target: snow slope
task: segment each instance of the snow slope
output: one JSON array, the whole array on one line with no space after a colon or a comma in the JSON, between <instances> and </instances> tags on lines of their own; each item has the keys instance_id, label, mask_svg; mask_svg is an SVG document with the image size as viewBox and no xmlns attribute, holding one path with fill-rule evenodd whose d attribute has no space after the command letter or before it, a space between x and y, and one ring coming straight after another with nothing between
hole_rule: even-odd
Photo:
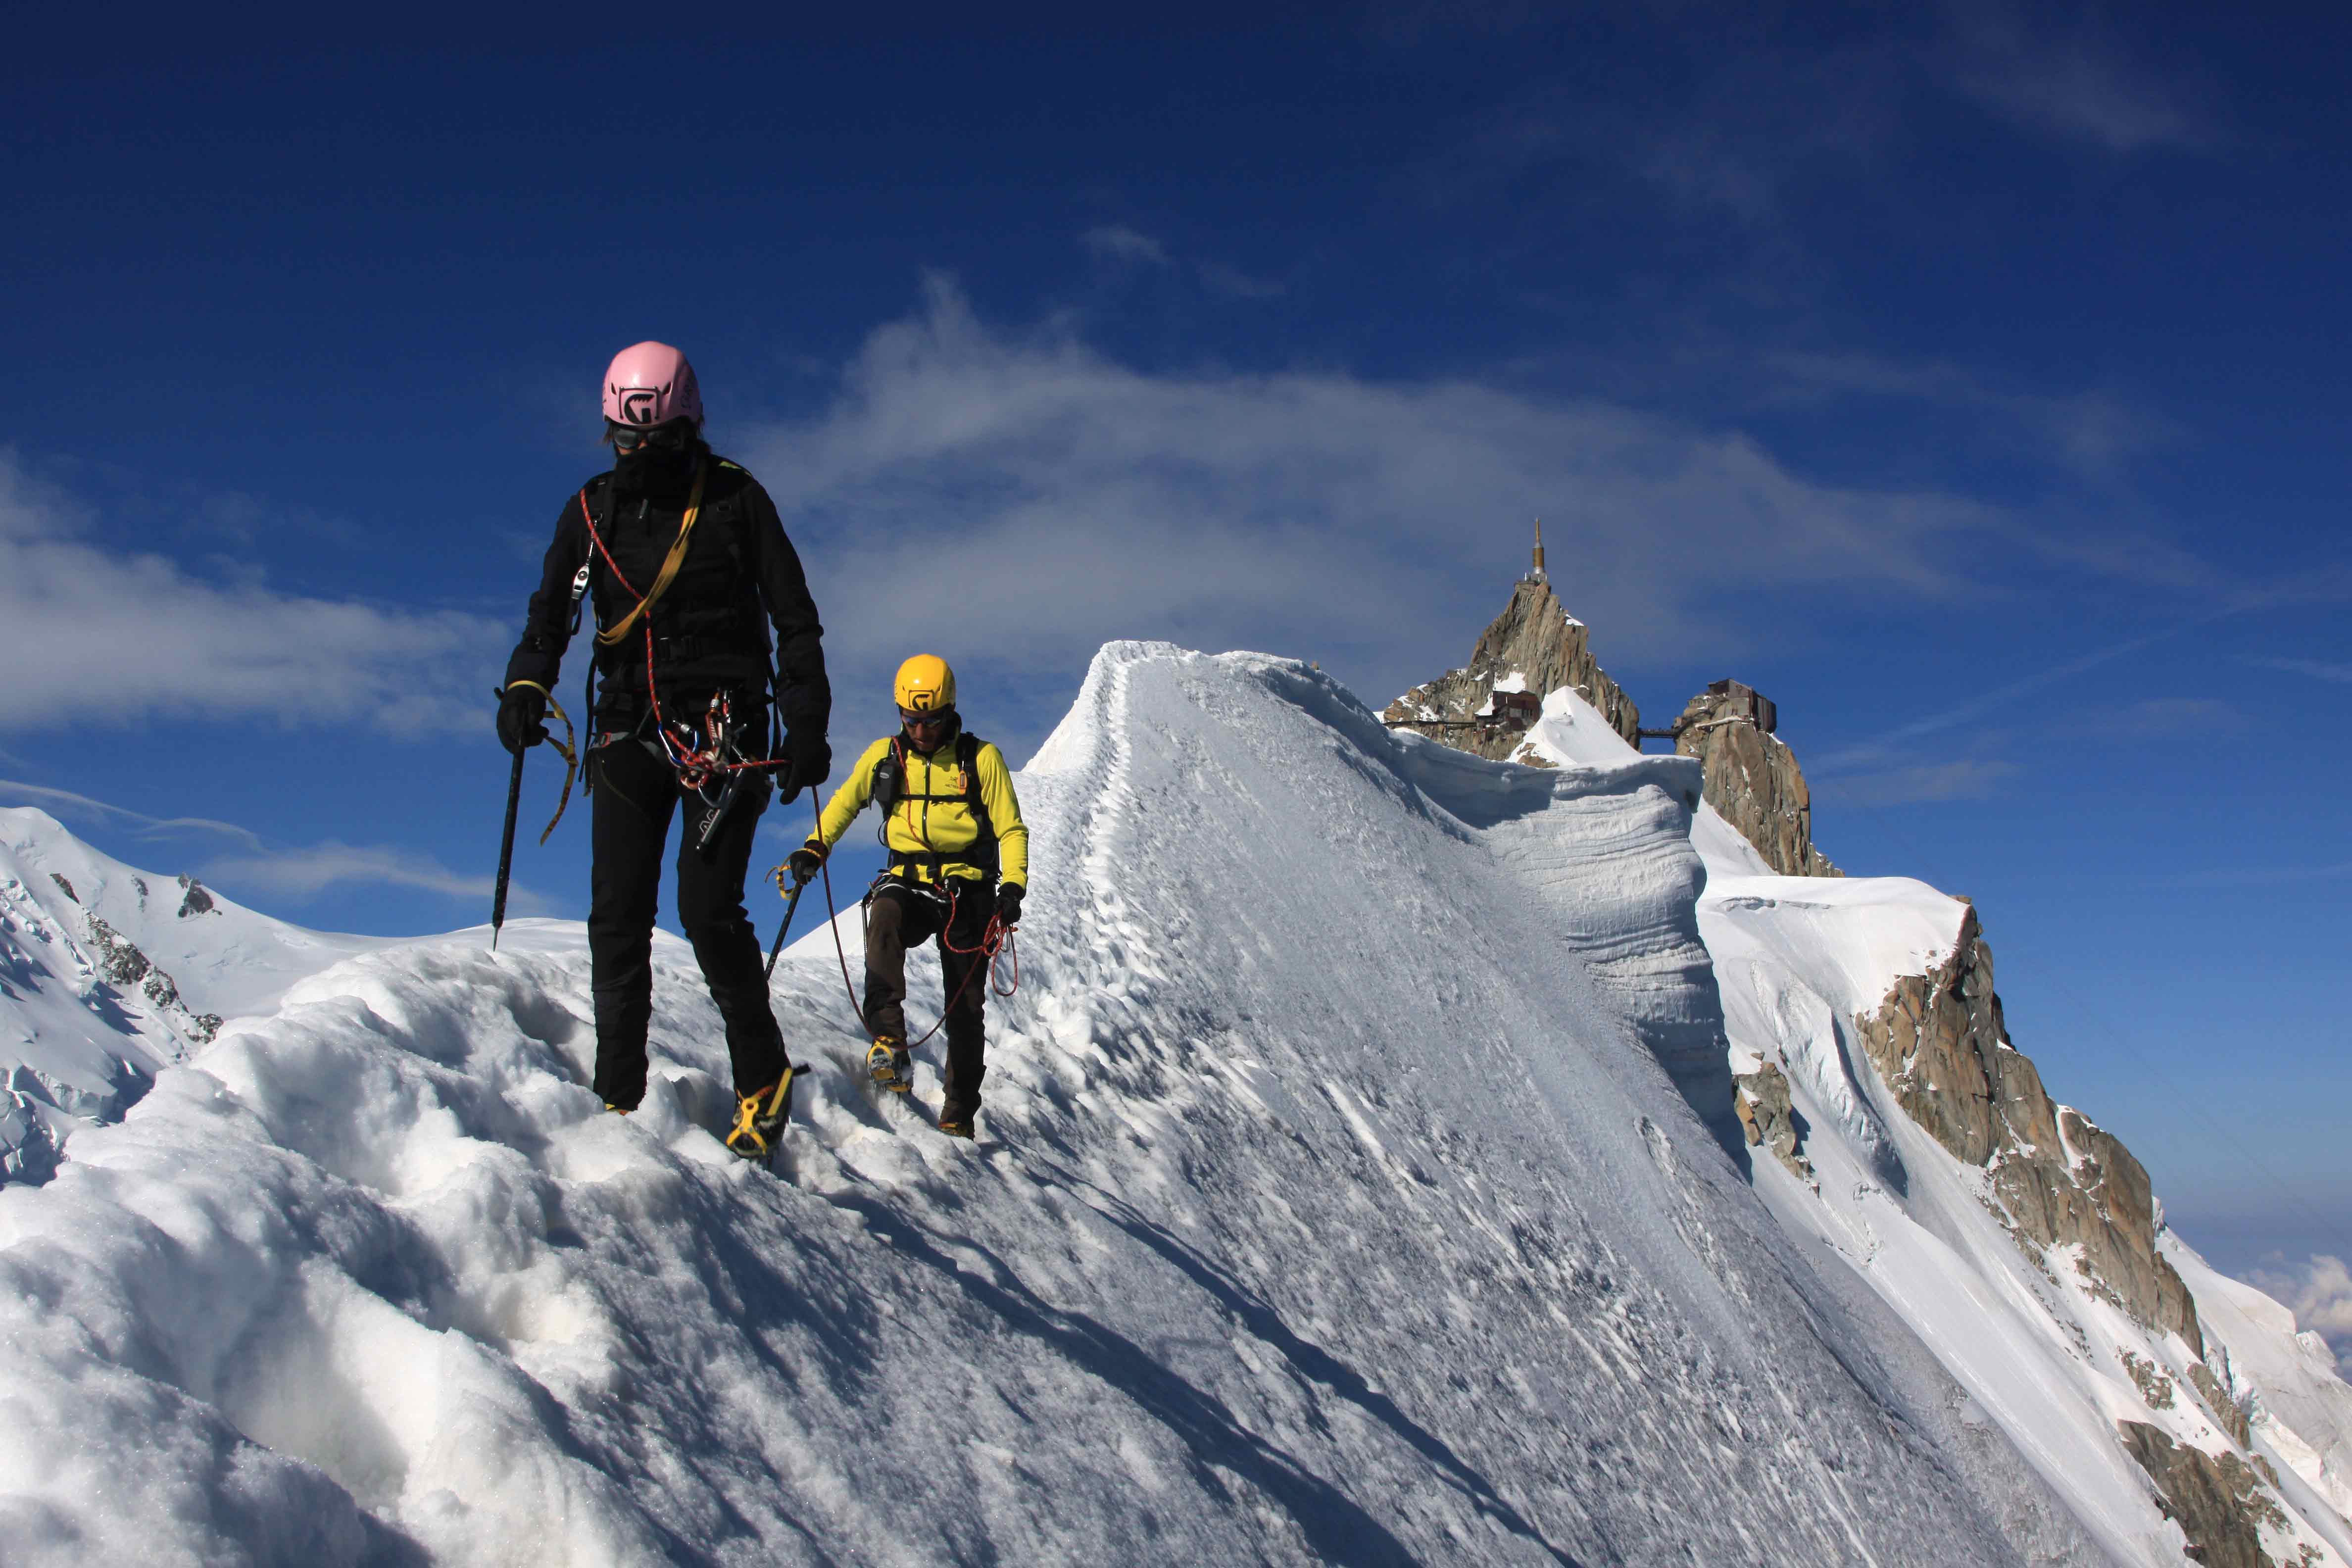
<instances>
[{"instance_id":1,"label":"snow slope","mask_svg":"<svg viewBox=\"0 0 2352 1568\"><path fill-rule=\"evenodd\" d=\"M2194 1293L2207 1336L2223 1347L2221 1364L2231 1387L2268 1453L2281 1459L2340 1515L2352 1515L2352 1388L2338 1375L2335 1356L2316 1332L2297 1333L2293 1312L2253 1287L2219 1274L2176 1236L2166 1236L2166 1254Z\"/></svg>"},{"instance_id":2,"label":"snow slope","mask_svg":"<svg viewBox=\"0 0 2352 1568\"><path fill-rule=\"evenodd\" d=\"M368 944L364 940L305 933L247 910L191 881L142 874L81 844L38 809L0 809L0 1070L5 1070L8 1099L0 1113L0 1172L19 1177L46 1175L62 1139L81 1121L118 1119L165 1068L211 1038L221 1016L268 1007L292 981Z\"/></svg>"},{"instance_id":3,"label":"snow slope","mask_svg":"<svg viewBox=\"0 0 2352 1568\"><path fill-rule=\"evenodd\" d=\"M1926 973L1953 952L1965 905L1915 879L1775 877L1731 827L1704 806L1693 835L1710 873L1697 913L1720 990L1736 1071L1773 1060L1788 1074L1819 1191L1769 1159L1759 1163L1756 1185L1788 1233L1822 1258L1850 1268L1957 1378L1973 1412L2000 1428L2106 1552L2123 1561L2180 1562L2180 1542L2169 1526L2149 1531L2146 1477L2114 1439L2116 1421L2148 1423L2186 1445L2221 1454L2231 1444L2191 1391L2189 1366L2201 1360L2221 1370L2234 1402L2252 1417L2254 1452L2271 1460L2294 1520L2263 1531L2264 1548L2278 1562L2352 1561L2352 1534L2342 1516L2352 1498L2352 1394L2325 1353L2296 1339L2292 1314L2252 1288L2219 1276L2168 1233L2162 1246L2192 1290L2208 1344L2189 1345L2137 1325L2076 1270L2067 1248L2030 1249L1996 1219L1985 1173L1956 1160L1898 1107L1862 1053L1853 1021L1876 1011L1899 977ZM1568 765L1595 765L1635 754L1575 692L1553 692L1531 739L1540 753Z\"/></svg>"},{"instance_id":4,"label":"snow slope","mask_svg":"<svg viewBox=\"0 0 2352 1568\"><path fill-rule=\"evenodd\" d=\"M585 1087L593 1044L580 928L518 921L495 956L480 934L347 947L253 919L247 1006L115 1124L74 1132L52 1180L0 1187L0 1552L15 1563L1994 1563L2180 1562L2178 1538L2108 1435L2085 1439L2066 1390L2029 1410L1942 1333L1970 1321L2011 1360L2075 1375L1982 1260L1899 1205L1831 1209L1729 1133L1727 1052L1762 1026L1701 947L1742 918L1709 911L1696 763L1627 752L1551 770L1490 764L1388 733L1353 698L1298 663L1123 643L1099 655L1075 709L1020 781L1036 867L1017 996L992 1009L992 1071L976 1147L940 1137L929 1053L911 1105L870 1094L832 942L857 966L855 910L788 950L774 991L805 1087L778 1177L736 1164L712 1138L727 1110L719 1027L681 942L657 942L655 1091L635 1116L608 1116ZM1811 975L1833 990L1915 949L1827 939ZM1899 1238L1892 1272L1852 1254L1854 1215ZM1986 1298L1980 1321L1921 1304L1918 1284ZM19 868L84 852L39 823Z\"/></svg>"}]
</instances>

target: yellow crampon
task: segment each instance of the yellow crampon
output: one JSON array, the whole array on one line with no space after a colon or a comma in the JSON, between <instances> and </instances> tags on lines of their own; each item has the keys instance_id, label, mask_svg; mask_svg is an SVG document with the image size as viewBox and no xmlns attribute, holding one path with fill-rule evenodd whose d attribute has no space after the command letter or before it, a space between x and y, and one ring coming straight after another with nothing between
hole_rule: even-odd
<instances>
[{"instance_id":1,"label":"yellow crampon","mask_svg":"<svg viewBox=\"0 0 2352 1568\"><path fill-rule=\"evenodd\" d=\"M867 1059L869 1073L877 1086L899 1094L908 1093L911 1089L911 1058L902 1039L886 1036L875 1040L869 1049Z\"/></svg>"},{"instance_id":2,"label":"yellow crampon","mask_svg":"<svg viewBox=\"0 0 2352 1568\"><path fill-rule=\"evenodd\" d=\"M771 1157L788 1124L792 1084L795 1069L788 1064L777 1084L740 1100L737 1123L725 1140L728 1149L743 1159L763 1161Z\"/></svg>"}]
</instances>

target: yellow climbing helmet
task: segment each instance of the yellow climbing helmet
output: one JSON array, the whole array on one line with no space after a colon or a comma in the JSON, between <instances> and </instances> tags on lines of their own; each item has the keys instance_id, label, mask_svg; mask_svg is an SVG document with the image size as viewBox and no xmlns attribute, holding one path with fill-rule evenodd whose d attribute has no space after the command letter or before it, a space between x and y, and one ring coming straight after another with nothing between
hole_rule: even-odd
<instances>
[{"instance_id":1,"label":"yellow climbing helmet","mask_svg":"<svg viewBox=\"0 0 2352 1568\"><path fill-rule=\"evenodd\" d=\"M908 658L898 668L893 690L898 707L907 712L929 712L951 709L957 700L954 673L944 660L934 655L919 655Z\"/></svg>"}]
</instances>

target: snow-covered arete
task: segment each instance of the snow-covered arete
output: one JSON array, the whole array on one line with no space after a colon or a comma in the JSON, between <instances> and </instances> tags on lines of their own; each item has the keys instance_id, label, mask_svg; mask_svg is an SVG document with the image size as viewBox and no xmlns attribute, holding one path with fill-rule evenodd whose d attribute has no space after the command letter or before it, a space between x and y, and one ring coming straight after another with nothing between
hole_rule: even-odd
<instances>
[{"instance_id":1,"label":"snow-covered arete","mask_svg":"<svg viewBox=\"0 0 2352 1568\"><path fill-rule=\"evenodd\" d=\"M1999 1426L2110 1553L2126 1561L2180 1562L2178 1536L2148 1540L2132 1497L2149 1484L2115 1440L2118 1421L2153 1425L2181 1443L2221 1455L2235 1447L2192 1379L2200 1363L2252 1424L2246 1450L2270 1462L2291 1517L2263 1523L2263 1548L2278 1563L2352 1560L2344 1510L2352 1499L2352 1394L2323 1351L2296 1337L2292 1314L2251 1286L2221 1278L2168 1232L2159 1247L2190 1286L2206 1342L2193 1346L2134 1321L2062 1248L2038 1249L1999 1220L1985 1173L1955 1159L1894 1102L1856 1041L1856 1022L1876 1011L1901 977L1926 973L1952 955L1967 905L1915 879L1772 876L1750 846L1705 806L1692 835L1709 873L1697 914L1721 992L1735 1073L1769 1060L1786 1071L1817 1179L1809 1185L1768 1158L1757 1162L1756 1185L1792 1238L1852 1268L1958 1380L1978 1418ZM1547 759L1570 766L1621 762L1634 752L1575 692L1554 691L1528 742Z\"/></svg>"},{"instance_id":2,"label":"snow-covered arete","mask_svg":"<svg viewBox=\"0 0 2352 1568\"><path fill-rule=\"evenodd\" d=\"M250 916L248 1005L194 1001L229 1016L113 1125L75 1131L53 1179L0 1189L0 1553L9 1562L1759 1563L2179 1563L2181 1540L2102 1419L2147 1405L2114 1350L2180 1364L2035 1270L1966 1189L1967 1170L1881 1105L1867 1068L1824 1047L1881 966L1934 961L1939 894L1840 882L1819 914L1711 837L1690 760L1583 752L1573 694L1555 693L1536 732L1560 767L1497 765L1403 739L1304 664L1117 643L1020 783L1038 868L1022 936L1022 991L996 1013L977 1147L937 1135L935 1064L919 1061L914 1106L872 1095L828 930L802 939L776 972L778 1016L806 1077L777 1177L724 1154L721 1029L683 944L657 939L654 1091L634 1117L606 1115L586 1087L593 1035L580 927L518 921L495 956L479 931L394 945L313 937ZM1727 1115L1734 1056L1787 1049L1822 1192L1744 1149ZM81 848L44 819L11 852L17 886ZM202 974L236 963L155 936L151 957ZM2294 1531L2312 1541L2326 1505L2290 1475ZM0 1021L44 1039L48 1018L9 994ZM2268 1346L2231 1340L2232 1375L2257 1377ZM2223 1334L2276 1335L2257 1309ZM835 923L856 967L855 910Z\"/></svg>"}]
</instances>

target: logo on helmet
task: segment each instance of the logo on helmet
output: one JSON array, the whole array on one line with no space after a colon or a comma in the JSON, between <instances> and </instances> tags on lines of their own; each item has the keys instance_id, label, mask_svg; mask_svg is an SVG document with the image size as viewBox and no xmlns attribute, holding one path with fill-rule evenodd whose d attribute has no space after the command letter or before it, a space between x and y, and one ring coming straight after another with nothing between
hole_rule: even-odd
<instances>
[{"instance_id":1,"label":"logo on helmet","mask_svg":"<svg viewBox=\"0 0 2352 1568\"><path fill-rule=\"evenodd\" d=\"M657 388L636 388L622 389L619 393L619 406L623 422L634 426L646 426L653 424L662 398L669 389L666 386Z\"/></svg>"},{"instance_id":2,"label":"logo on helmet","mask_svg":"<svg viewBox=\"0 0 2352 1568\"><path fill-rule=\"evenodd\" d=\"M919 690L911 693L908 705L911 710L928 712L939 706L940 700L939 693L932 691Z\"/></svg>"}]
</instances>

